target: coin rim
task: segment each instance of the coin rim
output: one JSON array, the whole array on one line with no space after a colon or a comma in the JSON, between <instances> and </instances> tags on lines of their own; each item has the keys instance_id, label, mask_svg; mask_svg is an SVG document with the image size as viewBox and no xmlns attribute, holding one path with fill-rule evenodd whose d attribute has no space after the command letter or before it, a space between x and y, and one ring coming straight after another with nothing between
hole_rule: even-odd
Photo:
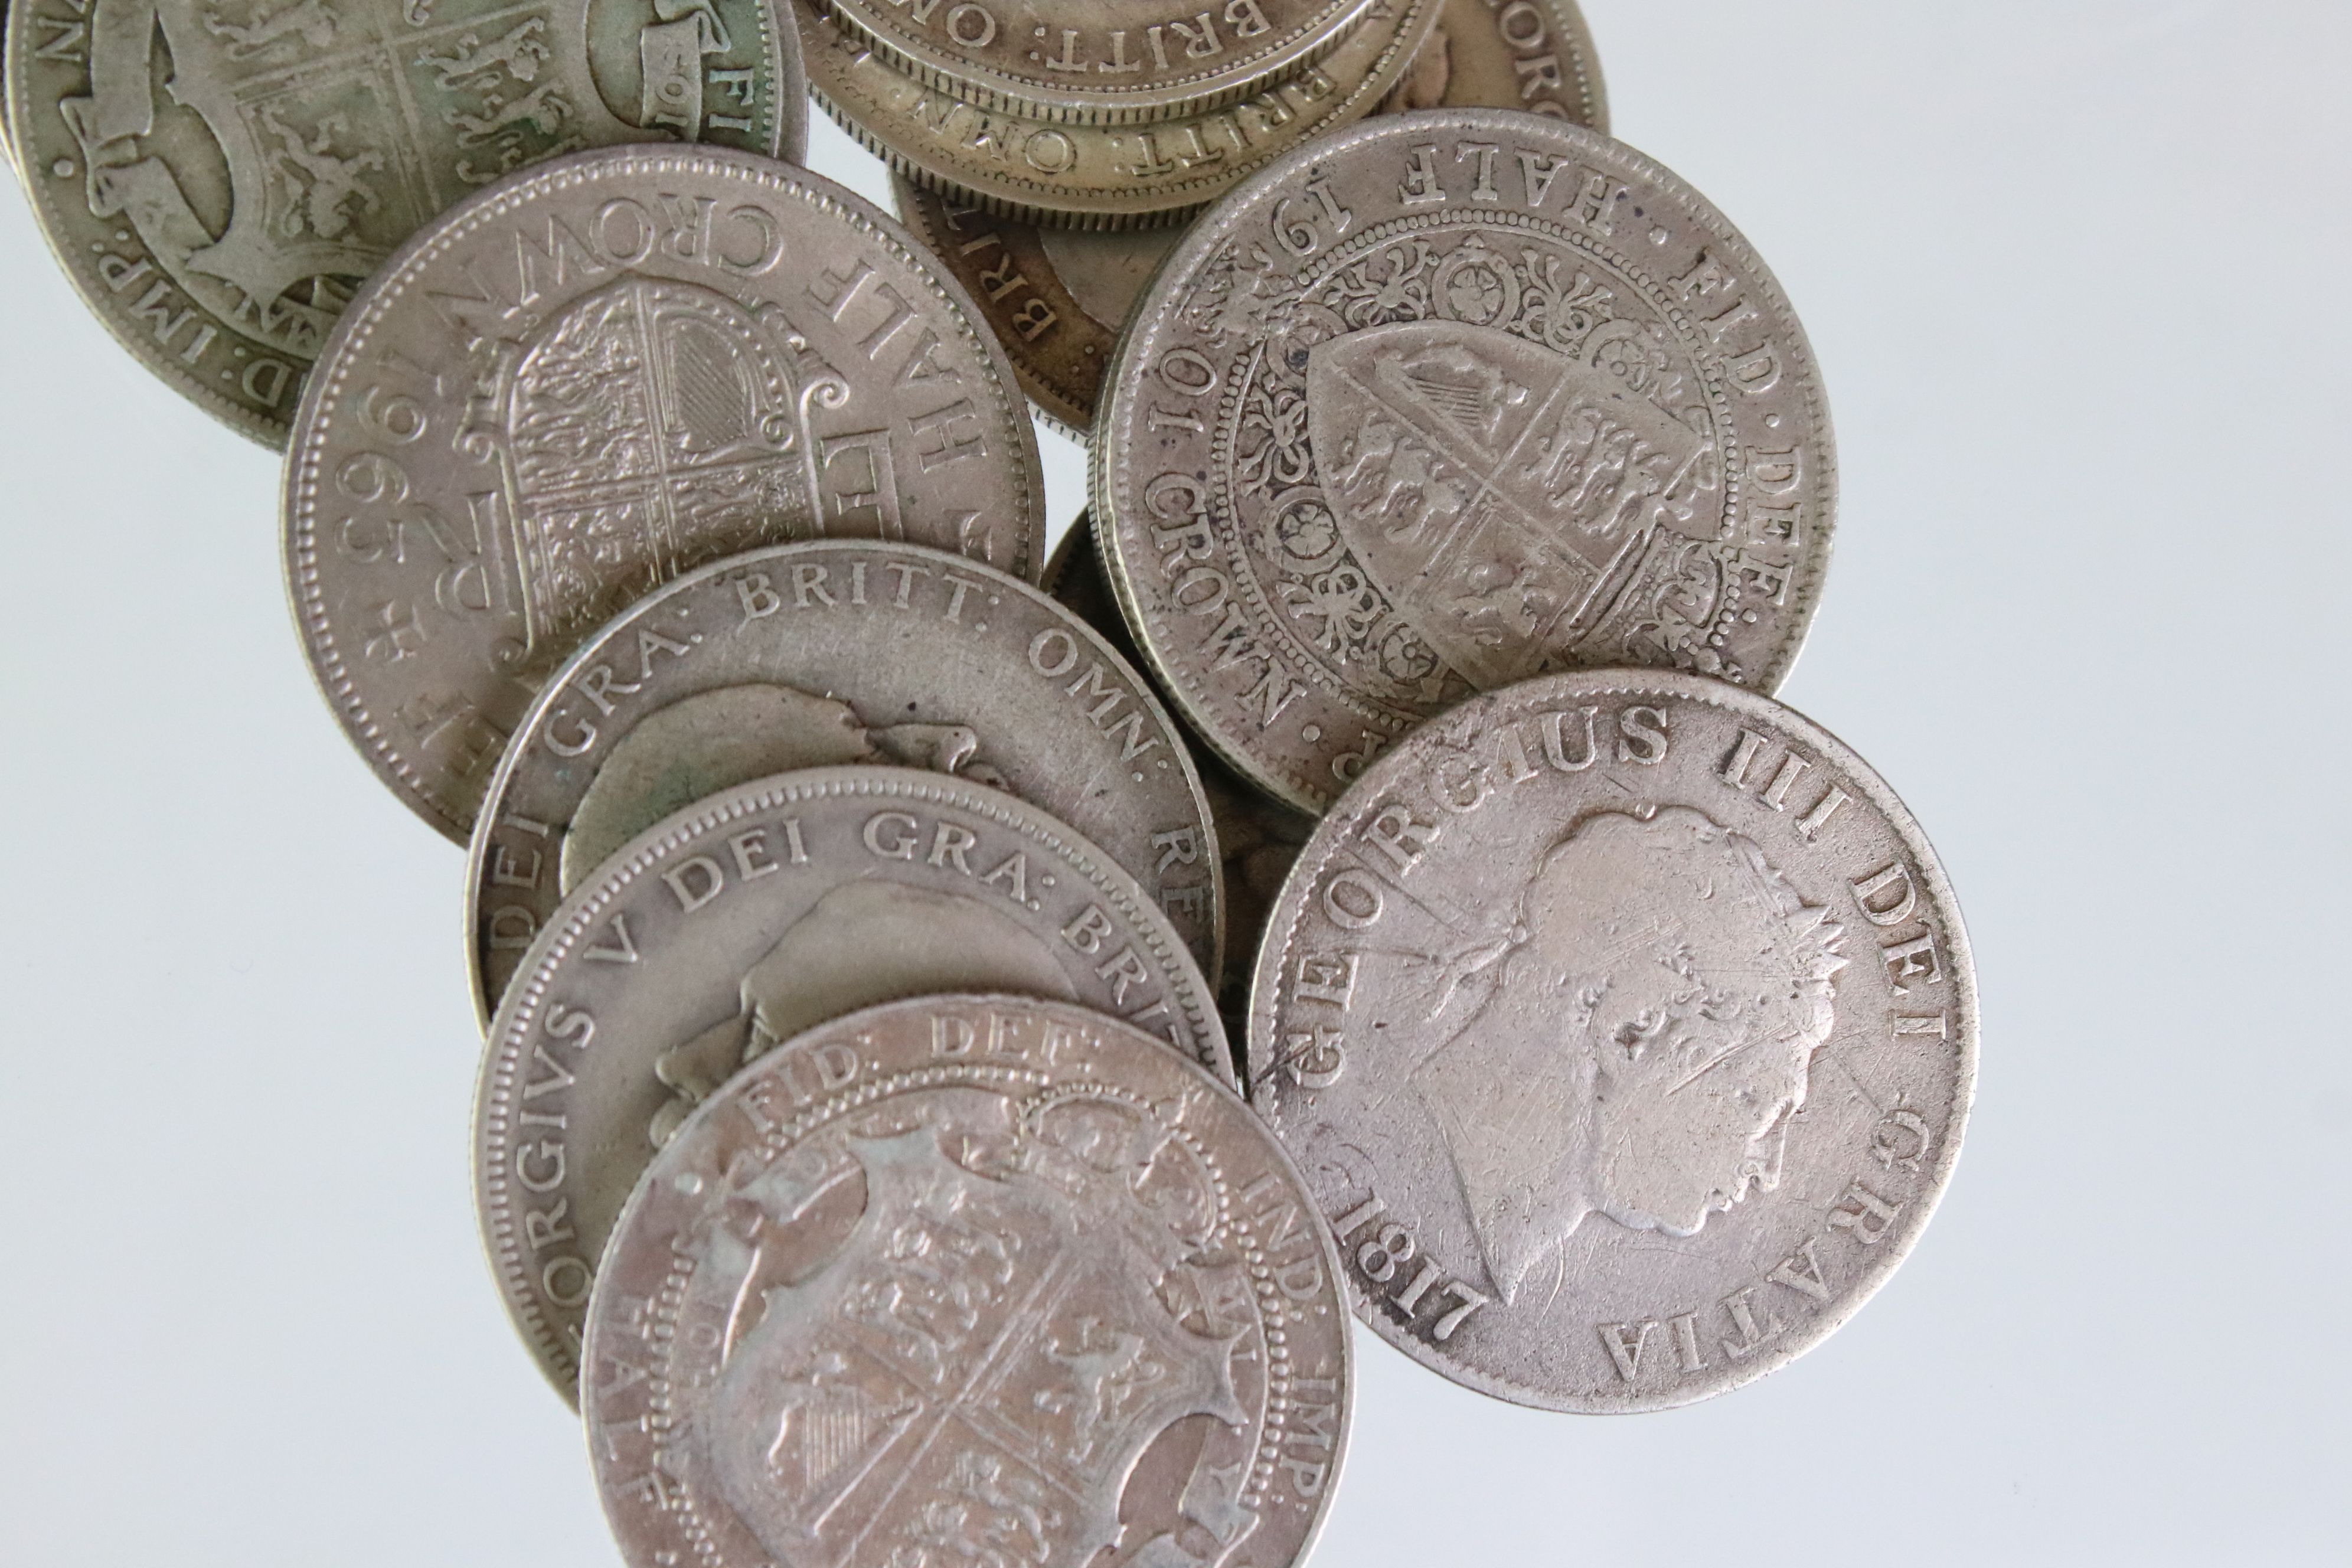
<instances>
[{"instance_id":1,"label":"coin rim","mask_svg":"<svg viewBox=\"0 0 2352 1568\"><path fill-rule=\"evenodd\" d=\"M1236 66L1161 79L1148 92L1107 82L1091 90L1016 73L951 54L919 35L895 36L856 0L816 0L827 15L903 74L963 102L1024 120L1098 127L1150 124L1213 111L1295 76L1335 50L1377 0L1327 0L1322 16L1294 27L1286 41ZM1033 8L1021 20L1036 19Z\"/></svg>"},{"instance_id":2,"label":"coin rim","mask_svg":"<svg viewBox=\"0 0 2352 1568\"><path fill-rule=\"evenodd\" d=\"M1371 763L1318 824L1290 868L1274 901L1251 980L1244 1041L1244 1093L1271 1070L1274 1022L1279 1000L1279 976L1297 931L1301 909L1314 882L1330 867L1335 843L1354 824L1339 807L1347 801L1377 797L1420 759L1410 746L1416 737L1428 741L1440 725L1492 726L1499 708L1616 696L1652 696L1710 705L1779 729L1845 773L1913 858L1930 902L1945 922L1943 948L1953 982L1953 1108L1914 1226L1873 1260L1875 1271L1807 1321L1802 1334L1737 1366L1733 1374L1701 1387L1606 1400L1568 1396L1478 1367L1407 1334L1370 1305L1365 1289L1349 1275L1356 1315L1388 1343L1435 1373L1475 1391L1520 1405L1568 1414L1636 1414L1680 1407L1736 1391L1820 1347L1887 1284L1920 1240L1949 1188L1975 1100L1981 1021L1972 949L1957 896L1937 853L1913 814L1882 776L1851 747L1816 721L1778 699L1713 679L1639 666L1544 675L1475 696L1420 727ZM1278 1140L1284 1135L1277 1104L1253 1101Z\"/></svg>"},{"instance_id":3,"label":"coin rim","mask_svg":"<svg viewBox=\"0 0 2352 1568\"><path fill-rule=\"evenodd\" d=\"M990 388L1015 447L1005 458L1024 571L1006 574L1031 582L1042 569L1047 524L1041 458L1029 412L1001 344L961 282L936 262L921 242L872 203L812 170L757 154L678 142L593 149L533 164L450 207L405 242L347 305L305 383L293 421L280 489L281 552L286 590L314 683L358 753L410 811L454 843L467 844L473 824L448 817L426 791L416 765L394 749L360 694L317 589L320 555L315 496L321 482L313 466L336 426L332 403L386 311L416 282L419 270L485 222L541 195L544 184L595 183L609 164L676 163L690 173L739 178L832 214L854 231L860 227L932 288L981 361L996 373ZM658 168L626 171L658 175Z\"/></svg>"}]
</instances>

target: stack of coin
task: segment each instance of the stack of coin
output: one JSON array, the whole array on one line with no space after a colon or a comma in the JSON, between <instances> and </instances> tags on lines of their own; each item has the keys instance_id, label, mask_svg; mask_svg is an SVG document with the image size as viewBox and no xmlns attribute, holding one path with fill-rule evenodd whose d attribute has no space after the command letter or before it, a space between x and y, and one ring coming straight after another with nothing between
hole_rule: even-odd
<instances>
[{"instance_id":1,"label":"stack of coin","mask_svg":"<svg viewBox=\"0 0 2352 1568\"><path fill-rule=\"evenodd\" d=\"M1837 472L1823 392L1794 310L1739 232L1681 179L1607 135L1598 68L1572 0L1244 0L1155 21L1093 3L683 0L643 17L356 0L94 0L85 34L9 28L7 121L35 209L84 298L157 374L250 436L285 442L284 562L300 637L329 706L381 781L438 833L466 843L465 956L486 1041L474 1115L477 1213L504 1306L551 1383L584 1413L604 1503L631 1563L1199 1563L1297 1562L1334 1497L1352 1396L1347 1313L1457 1383L1550 1410L1653 1410L1727 1391L1815 1345L1890 1275L1948 1182L1972 1090L1978 1018L1966 932L1935 854L1891 790L1832 735L1773 700L1819 601ZM892 165L906 226L802 167L802 38L819 100ZM1092 443L1088 512L1051 552L1031 403Z\"/></svg>"}]
</instances>

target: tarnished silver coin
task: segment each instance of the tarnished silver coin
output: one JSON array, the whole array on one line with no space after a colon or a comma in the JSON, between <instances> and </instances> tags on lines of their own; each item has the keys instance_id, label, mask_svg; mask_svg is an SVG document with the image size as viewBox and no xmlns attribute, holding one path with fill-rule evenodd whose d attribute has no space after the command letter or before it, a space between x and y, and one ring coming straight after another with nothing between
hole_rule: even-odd
<instances>
[{"instance_id":1,"label":"tarnished silver coin","mask_svg":"<svg viewBox=\"0 0 2352 1568\"><path fill-rule=\"evenodd\" d=\"M827 0L827 12L899 68L956 99L1034 119L1097 126L1159 121L1210 110L1292 77L1332 51L1365 13L1370 0L1229 0L1203 11L1135 12L1100 0L1025 0L1009 6L997 0L955 0L948 5L908 5L902 0Z\"/></svg>"},{"instance_id":2,"label":"tarnished silver coin","mask_svg":"<svg viewBox=\"0 0 2352 1568\"><path fill-rule=\"evenodd\" d=\"M1320 141L1265 171L1194 228L1157 276L1120 349L1093 450L1092 511L1110 577L1150 659L1190 720L1252 779L1298 806L1318 810L1397 735L1473 692L1559 668L1630 664L1687 668L1769 691L1796 656L1827 566L1835 466L1827 408L1802 331L1770 275L1734 228L1688 185L1632 149L1554 118L1462 108L1381 118Z\"/></svg>"},{"instance_id":3,"label":"tarnished silver coin","mask_svg":"<svg viewBox=\"0 0 2352 1568\"><path fill-rule=\"evenodd\" d=\"M446 835L463 840L502 748L538 686L588 634L635 598L688 570L752 547L814 536L872 537L944 548L1032 580L1042 564L1043 489L1034 427L1001 353L962 292L895 222L833 183L776 161L707 150L631 148L585 153L526 171L439 217L353 300L303 398L285 482L286 558L291 595L314 673L353 742L405 803Z\"/></svg>"},{"instance_id":4,"label":"tarnished silver coin","mask_svg":"<svg viewBox=\"0 0 2352 1568\"><path fill-rule=\"evenodd\" d=\"M806 107L797 30L782 0L662 0L650 7L611 0L33 0L19 5L5 63L7 109L37 219L76 289L126 348L178 391L244 433L272 446L284 443L303 376L353 291L435 214L522 165L584 148L682 139L797 160L805 147Z\"/></svg>"},{"instance_id":5,"label":"tarnished silver coin","mask_svg":"<svg viewBox=\"0 0 2352 1568\"><path fill-rule=\"evenodd\" d=\"M961 775L1003 790L1067 823L1137 879L1175 927L1213 984L1221 970L1221 870L1206 799L1182 736L1142 678L1100 634L1035 588L972 563L906 545L819 540L730 557L648 595L604 626L539 694L494 777L472 840L467 919L478 1005L487 1019L531 941L562 898L646 826L722 788L803 766L887 762Z\"/></svg>"},{"instance_id":6,"label":"tarnished silver coin","mask_svg":"<svg viewBox=\"0 0 2352 1568\"><path fill-rule=\"evenodd\" d=\"M901 173L892 179L895 209L974 294L1033 402L1047 417L1082 437L1090 429L1111 353L1141 290L1181 234L1172 227L1099 232L1055 227L999 216L969 200L923 188ZM1605 90L1591 37L1574 0L1446 0L1431 32L1374 113L1465 105L1520 108L1607 131Z\"/></svg>"},{"instance_id":7,"label":"tarnished silver coin","mask_svg":"<svg viewBox=\"0 0 2352 1568\"><path fill-rule=\"evenodd\" d=\"M999 995L912 1000L865 1012L793 1039L729 1084L656 1159L616 1227L586 1330L583 1412L600 1495L631 1568L833 1564L844 1568L1076 1568L1114 1560L1155 1568L1289 1568L1307 1554L1338 1482L1353 1396L1349 1324L1335 1258L1296 1170L1238 1098L1132 1029L1069 1005Z\"/></svg>"},{"instance_id":8,"label":"tarnished silver coin","mask_svg":"<svg viewBox=\"0 0 2352 1568\"><path fill-rule=\"evenodd\" d=\"M1233 1060L1207 984L1163 913L1106 853L1042 811L970 780L887 765L808 769L720 791L646 831L569 894L525 956L490 1028L478 1093L475 1130L478 1219L510 1315L559 1390L573 1393L579 1335L596 1259L620 1206L648 1160L691 1110L744 1065L813 1026L880 1001L949 991L1003 991L1070 1001L1124 1019L1229 1080Z\"/></svg>"},{"instance_id":9,"label":"tarnished silver coin","mask_svg":"<svg viewBox=\"0 0 2352 1568\"><path fill-rule=\"evenodd\" d=\"M792 0L803 28L811 87L829 113L863 144L919 184L950 192L992 210L1071 228L1123 228L1171 221L1209 203L1285 153L1369 112L1402 77L1434 21L1444 0L1377 0L1326 58L1236 104L1140 126L1056 123L976 107L900 69L810 0Z\"/></svg>"},{"instance_id":10,"label":"tarnished silver coin","mask_svg":"<svg viewBox=\"0 0 2352 1568\"><path fill-rule=\"evenodd\" d=\"M1210 751L1193 757L1209 807L1223 869L1220 896L1227 962L1219 988L1219 1005L1229 1032L1238 1038L1244 1034L1250 977L1272 904L1295 858L1312 832L1315 819L1283 804L1237 776ZM1101 572L1088 520L1082 514L1056 546L1048 562L1044 584L1055 599L1086 621L1138 669L1145 668Z\"/></svg>"},{"instance_id":11,"label":"tarnished silver coin","mask_svg":"<svg viewBox=\"0 0 2352 1568\"><path fill-rule=\"evenodd\" d=\"M1258 963L1247 1036L1252 1099L1306 1172L1355 1286L1358 1313L1390 1342L1456 1382L1522 1404L1581 1413L1660 1409L1733 1389L1814 1347L1883 1284L1918 1237L1952 1173L1973 1089L1979 1019L1969 945L1952 892L1926 838L1892 791L1840 742L1781 704L1718 681L1663 671L1624 670L1541 677L1468 701L1427 724L1371 766L1322 821L1286 882Z\"/></svg>"}]
</instances>

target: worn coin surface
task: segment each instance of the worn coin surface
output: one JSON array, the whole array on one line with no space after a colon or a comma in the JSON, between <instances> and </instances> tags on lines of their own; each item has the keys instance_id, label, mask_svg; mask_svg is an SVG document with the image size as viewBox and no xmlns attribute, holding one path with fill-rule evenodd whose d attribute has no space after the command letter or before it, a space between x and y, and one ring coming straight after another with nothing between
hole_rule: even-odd
<instances>
[{"instance_id":1,"label":"worn coin surface","mask_svg":"<svg viewBox=\"0 0 2352 1568\"><path fill-rule=\"evenodd\" d=\"M1348 1316L1335 1257L1294 1166L1238 1098L1134 1030L1067 1005L996 995L902 1001L809 1032L761 1059L713 1100L658 1156L619 1221L586 1329L583 1412L604 1506L632 1568L955 1564L1077 1568L1100 1561L1191 1568L1226 1563L1286 1568L1306 1555L1339 1481L1353 1393Z\"/></svg>"},{"instance_id":2,"label":"worn coin surface","mask_svg":"<svg viewBox=\"0 0 2352 1568\"><path fill-rule=\"evenodd\" d=\"M1070 1001L1124 1018L1230 1081L1234 1066L1206 983L1165 916L1106 853L1039 809L971 781L896 766L811 768L723 790L649 828L571 892L528 952L493 1020L478 1086L475 1127L478 1216L509 1313L552 1382L570 1394L593 1269L615 1214L647 1161L692 1109L743 1065L810 1026L874 1003L950 990L1006 991Z\"/></svg>"},{"instance_id":3,"label":"worn coin surface","mask_svg":"<svg viewBox=\"0 0 2352 1568\"><path fill-rule=\"evenodd\" d=\"M1142 883L1213 983L1221 969L1221 868L1208 805L1183 737L1129 659L1079 617L1030 585L963 560L903 544L818 540L730 557L650 595L604 627L538 695L493 779L471 844L467 914L478 1005L488 1018L530 942L562 899L631 837L674 811L730 785L810 765L885 761L960 775L1007 791L1074 827Z\"/></svg>"},{"instance_id":4,"label":"worn coin surface","mask_svg":"<svg viewBox=\"0 0 2352 1568\"><path fill-rule=\"evenodd\" d=\"M242 432L274 447L285 442L303 376L354 290L417 228L461 198L524 164L583 148L684 139L798 160L805 145L806 110L797 29L778 0L683 0L648 7L606 0L21 0L5 66L7 106L35 214L66 273L120 342L173 387Z\"/></svg>"},{"instance_id":5,"label":"worn coin surface","mask_svg":"<svg viewBox=\"0 0 2352 1568\"><path fill-rule=\"evenodd\" d=\"M1290 79L1223 109L1154 124L1106 126L1048 122L977 107L939 90L890 63L805 0L794 0L803 33L811 86L826 110L863 144L919 184L940 189L990 210L1072 228L1122 228L1176 220L1212 201L1284 152L1367 114L1395 84L1434 21L1443 0L1378 0L1330 55Z\"/></svg>"},{"instance_id":6,"label":"worn coin surface","mask_svg":"<svg viewBox=\"0 0 2352 1568\"><path fill-rule=\"evenodd\" d=\"M1729 223L1680 180L1633 150L1560 120L1496 110L1453 109L1381 118L1318 142L1256 177L1190 233L1156 278L1119 352L1091 456L1092 514L1112 582L1157 671L1192 723L1252 779L1301 807L1318 810L1398 734L1470 693L1556 668L1628 664L1679 667L1769 691L1796 656L1827 566L1835 468L1827 407L1801 328L1769 272Z\"/></svg>"},{"instance_id":7,"label":"worn coin surface","mask_svg":"<svg viewBox=\"0 0 2352 1568\"><path fill-rule=\"evenodd\" d=\"M1238 1038L1244 1034L1251 973L1271 908L1290 867L1316 825L1314 818L1285 805L1239 777L1208 751L1193 757L1209 806L1223 870L1220 890L1227 962L1219 989L1219 1005L1229 1032ZM1082 514L1056 546L1048 562L1044 584L1055 599L1083 618L1137 668L1145 668L1100 569L1088 519Z\"/></svg>"},{"instance_id":8,"label":"worn coin surface","mask_svg":"<svg viewBox=\"0 0 2352 1568\"><path fill-rule=\"evenodd\" d=\"M1366 10L1369 0L1230 0L1196 13L1178 6L1139 13L1098 0L1027 0L1010 7L999 0L956 0L945 6L912 6L897 0L828 0L828 13L893 63L919 79L975 105L1045 121L1097 125L1159 121L1213 110L1286 78L1330 52Z\"/></svg>"},{"instance_id":9,"label":"worn coin surface","mask_svg":"<svg viewBox=\"0 0 2352 1568\"><path fill-rule=\"evenodd\" d=\"M1322 821L1286 885L1257 965L1248 1034L1252 1098L1307 1173L1355 1285L1358 1313L1391 1343L1458 1383L1526 1405L1586 1413L1657 1409L1724 1393L1819 1344L1885 1281L1918 1237L1952 1173L1973 1089L1979 1019L1969 945L1953 895L1931 847L1894 793L1843 744L1782 704L1716 680L1655 670L1549 675L1469 700L1417 731L1371 767Z\"/></svg>"},{"instance_id":10,"label":"worn coin surface","mask_svg":"<svg viewBox=\"0 0 2352 1568\"><path fill-rule=\"evenodd\" d=\"M284 500L289 592L317 677L353 742L405 803L446 834L463 840L505 742L541 681L592 631L636 597L687 570L757 545L817 535L874 537L950 549L1033 581L1041 564L1043 489L1034 430L1003 355L963 292L898 226L850 192L787 163L712 150L634 148L589 153L527 171L439 217L362 292L337 328L299 408Z\"/></svg>"},{"instance_id":11,"label":"worn coin surface","mask_svg":"<svg viewBox=\"0 0 2352 1568\"><path fill-rule=\"evenodd\" d=\"M1008 353L1023 388L1049 418L1081 437L1092 425L1106 366L1135 301L1182 231L1172 227L1104 232L1056 228L999 216L959 196L927 190L897 173L892 188L897 210L973 294ZM1520 108L1607 130L1605 89L1588 29L1573 0L1446 0L1435 26L1375 113L1465 105Z\"/></svg>"}]
</instances>

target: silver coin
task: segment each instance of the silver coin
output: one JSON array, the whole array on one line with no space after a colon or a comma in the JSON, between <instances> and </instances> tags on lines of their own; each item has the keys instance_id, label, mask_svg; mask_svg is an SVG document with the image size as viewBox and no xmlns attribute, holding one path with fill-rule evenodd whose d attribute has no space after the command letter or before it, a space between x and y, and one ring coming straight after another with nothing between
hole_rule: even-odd
<instances>
[{"instance_id":1,"label":"silver coin","mask_svg":"<svg viewBox=\"0 0 2352 1568\"><path fill-rule=\"evenodd\" d=\"M632 1568L955 1564L1073 1568L1108 1560L1166 1568L1288 1568L1306 1555L1334 1493L1353 1397L1349 1323L1335 1259L1295 1169L1239 1099L1135 1031L1069 1005L973 995L922 999L874 1009L803 1036L753 1065L707 1106L654 1163L615 1228L586 1331L584 1415L600 1495Z\"/></svg>"},{"instance_id":2,"label":"silver coin","mask_svg":"<svg viewBox=\"0 0 2352 1568\"><path fill-rule=\"evenodd\" d=\"M971 563L906 545L820 540L729 558L655 592L605 626L541 692L508 747L472 838L466 910L478 1005L486 1021L533 937L566 895L628 840L672 812L727 786L810 765L889 762L968 777L1010 793L1068 824L1133 875L1170 919L1213 984L1221 971L1221 869L1207 803L1184 740L1145 681L1098 633L1034 587Z\"/></svg>"},{"instance_id":3,"label":"silver coin","mask_svg":"<svg viewBox=\"0 0 2352 1568\"><path fill-rule=\"evenodd\" d=\"M748 548L815 535L876 537L952 550L1027 579L1040 568L1043 489L1034 430L1002 353L960 287L935 269L903 229L850 192L795 167L740 153L642 148L585 153L526 171L439 217L363 290L338 326L298 416L285 489L286 557L291 595L315 674L354 743L412 810L462 842L504 744L539 684L587 635L640 595L689 569Z\"/></svg>"},{"instance_id":4,"label":"silver coin","mask_svg":"<svg viewBox=\"0 0 2352 1568\"><path fill-rule=\"evenodd\" d=\"M1391 1344L1456 1382L1524 1405L1579 1412L1647 1411L1720 1394L1784 1364L1826 1337L1883 1284L1918 1237L1951 1176L1973 1090L1979 1019L1969 942L1935 852L1893 792L1844 745L1781 703L1701 677L1633 670L1547 676L1470 700L1416 731L1368 771L1322 821L1286 884L1257 964L1248 1033L1252 1098L1307 1173L1355 1287L1358 1313Z\"/></svg>"},{"instance_id":5,"label":"silver coin","mask_svg":"<svg viewBox=\"0 0 2352 1568\"><path fill-rule=\"evenodd\" d=\"M551 1381L570 1396L593 1265L621 1205L648 1160L698 1103L746 1063L814 1025L878 1002L952 990L1007 991L1071 1001L1123 1018L1230 1081L1234 1065L1208 985L1171 925L1133 879L1064 824L1005 794L955 777L883 765L813 768L724 790L649 828L567 897L526 955L494 1018L479 1079L475 1127L478 1217L509 1312Z\"/></svg>"},{"instance_id":6,"label":"silver coin","mask_svg":"<svg viewBox=\"0 0 2352 1568\"><path fill-rule=\"evenodd\" d=\"M1209 807L1222 865L1220 900L1228 963L1219 986L1219 1005L1230 1034L1244 1036L1250 976L1273 903L1294 860L1314 828L1315 819L1277 801L1234 773L1211 752L1203 751L1193 758ZM1055 599L1086 621L1137 668L1146 668L1101 571L1088 520L1082 513L1049 557L1043 585Z\"/></svg>"},{"instance_id":7,"label":"silver coin","mask_svg":"<svg viewBox=\"0 0 2352 1568\"><path fill-rule=\"evenodd\" d=\"M798 160L805 146L807 109L797 29L782 0L687 0L648 7L600 0L77 0L24 18L6 57L6 100L36 216L60 264L91 309L130 352L180 393L256 440L282 445L305 374L354 289L435 214L519 167L583 148L683 139Z\"/></svg>"},{"instance_id":8,"label":"silver coin","mask_svg":"<svg viewBox=\"0 0 2352 1568\"><path fill-rule=\"evenodd\" d=\"M957 100L1041 121L1098 126L1160 121L1210 111L1294 77L1336 49L1364 15L1370 0L1234 0L1194 15L1142 16L1103 0L1027 0L999 14L989 0L960 0L942 7L859 0L829 0L828 13L906 73Z\"/></svg>"},{"instance_id":9,"label":"silver coin","mask_svg":"<svg viewBox=\"0 0 2352 1568\"><path fill-rule=\"evenodd\" d=\"M1499 110L1451 109L1373 120L1290 155L1221 204L1161 268L1122 343L1093 447L1092 511L1110 576L1148 654L1187 718L1247 775L1296 805L1317 811L1399 734L1470 693L1562 667L1632 664L1691 669L1769 691L1796 656L1827 566L1835 464L1826 406L1802 331L1776 284L1738 233L1690 187L1631 148L1561 121Z\"/></svg>"}]
</instances>

